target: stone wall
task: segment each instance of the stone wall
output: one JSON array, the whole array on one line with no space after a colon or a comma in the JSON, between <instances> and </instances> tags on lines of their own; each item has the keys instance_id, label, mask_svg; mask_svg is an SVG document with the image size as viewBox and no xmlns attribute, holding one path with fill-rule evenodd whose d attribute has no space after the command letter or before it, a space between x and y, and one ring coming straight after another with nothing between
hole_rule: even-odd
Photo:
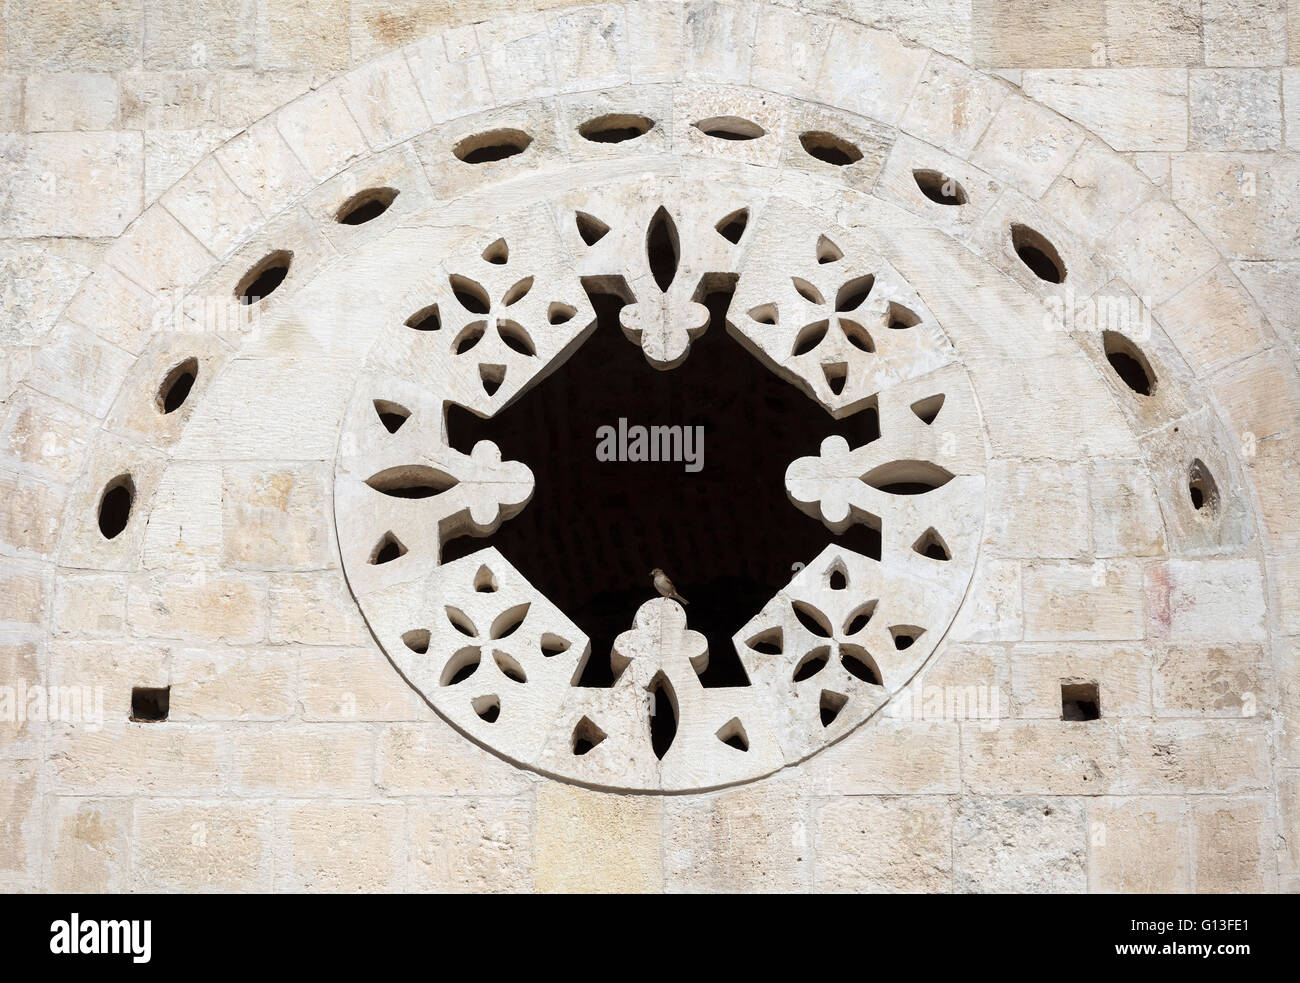
<instances>
[{"instance_id":1,"label":"stone wall","mask_svg":"<svg viewBox=\"0 0 1300 983\"><path fill-rule=\"evenodd\" d=\"M1300 887L1300 520L1290 485L1298 457L1297 174L1300 12L1284 2L1044 1L552 4L354 0L61 3L6 4L0 28L0 398L0 685L100 687L105 723L0 721L0 887L9 890L902 890L1293 891ZM714 167L808 202L840 177L804 169L794 138L737 166L691 144L688 113L706 105L769 112L773 134L814 112L875 150L833 200L840 227L891 231L875 248L916 289L951 339L981 401L988 457L986 513L974 579L944 644L896 701L921 713L879 714L808 761L723 791L665 796L600 792L514 766L455 731L395 671L350 592L333 519L336 453L351 388L369 356L354 331L307 332L291 310L350 282L388 311L378 243L331 223L345 191L400 177L405 207L426 207L459 236L481 225L493 182L466 177L438 154L452 141L514 118L539 131L537 173L493 172L535 197L568 168L610 179L621 165L571 138L575 113L637 103L673 126L655 153L689 176ZM1108 374L1101 341L1084 331L1044 337L1041 311L1063 295L1030 277L1001 238L1009 223L1028 222L1060 250L1081 298L1136 296L1157 326L1144 348L1162 384L1143 402ZM267 251L293 241L295 271L285 283L286 307L254 333L175 338L155 315L170 289L223 294ZM917 197L911 165L922 158L961 181L973 205L955 218ZM94 519L106 481L129 470L137 501L123 536L105 542ZM999 721L923 710L926 688L996 691ZM1200 525L1185 503L1187 459L1201 455L1219 487L1215 526ZM180 354L198 359L199 381L182 411L161 416L153 395ZM1102 719L1061 720L1060 682L1101 679ZM129 722L134 686L171 686L166 723Z\"/></svg>"}]
</instances>

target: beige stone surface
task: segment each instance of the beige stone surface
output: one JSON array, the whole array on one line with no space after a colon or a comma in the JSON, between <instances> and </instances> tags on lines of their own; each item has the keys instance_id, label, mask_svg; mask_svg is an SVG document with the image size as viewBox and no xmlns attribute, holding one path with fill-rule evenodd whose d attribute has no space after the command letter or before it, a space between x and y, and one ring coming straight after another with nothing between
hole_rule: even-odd
<instances>
[{"instance_id":1,"label":"beige stone surface","mask_svg":"<svg viewBox=\"0 0 1300 983\"><path fill-rule=\"evenodd\" d=\"M817 811L815 890L829 892L929 893L950 891L954 873L954 810L951 798L869 797L843 797L820 804Z\"/></svg>"},{"instance_id":2,"label":"beige stone surface","mask_svg":"<svg viewBox=\"0 0 1300 983\"><path fill-rule=\"evenodd\" d=\"M661 830L665 812L663 800L653 796L615 796L557 783L542 784L537 791L534 849L534 884L539 892L641 893L662 891L665 874L660 846Z\"/></svg>"},{"instance_id":3,"label":"beige stone surface","mask_svg":"<svg viewBox=\"0 0 1300 983\"><path fill-rule=\"evenodd\" d=\"M1117 797L1091 801L1086 812L1089 862L1089 890L1111 893L1186 893L1191 890L1190 859L1192 837L1185 804L1179 800L1159 797L1130 799Z\"/></svg>"}]
</instances>

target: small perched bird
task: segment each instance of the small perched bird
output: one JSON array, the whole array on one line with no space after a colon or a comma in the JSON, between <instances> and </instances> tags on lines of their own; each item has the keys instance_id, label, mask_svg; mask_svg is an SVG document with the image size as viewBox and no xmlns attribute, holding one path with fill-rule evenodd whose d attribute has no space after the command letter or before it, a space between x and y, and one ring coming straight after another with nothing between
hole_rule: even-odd
<instances>
[{"instance_id":1,"label":"small perched bird","mask_svg":"<svg viewBox=\"0 0 1300 983\"><path fill-rule=\"evenodd\" d=\"M672 582L660 568L654 568L651 573L656 590L661 596L676 600L685 605L689 603L685 598L678 594Z\"/></svg>"}]
</instances>

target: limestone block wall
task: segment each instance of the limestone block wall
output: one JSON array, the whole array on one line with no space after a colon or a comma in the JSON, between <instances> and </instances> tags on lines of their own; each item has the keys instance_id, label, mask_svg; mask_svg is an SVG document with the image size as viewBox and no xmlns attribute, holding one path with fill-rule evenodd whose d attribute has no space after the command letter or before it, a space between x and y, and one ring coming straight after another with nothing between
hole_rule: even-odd
<instances>
[{"instance_id":1,"label":"limestone block wall","mask_svg":"<svg viewBox=\"0 0 1300 983\"><path fill-rule=\"evenodd\" d=\"M0 26L0 687L0 885L5 890L470 890L1293 891L1300 887L1300 520L1292 489L1300 445L1298 238L1300 8L1284 1L650 2L589 5L391 0L55 3L7 4ZM586 774L554 762L574 724L553 706L504 740L440 697L403 635L428 601L463 603L435 564L418 591L369 580L364 477L376 397L450 389L492 413L564 345L496 358L424 358L411 319L500 237L549 291L588 275L624 275L646 319L638 339L651 363L683 350L692 297L655 293L639 252L646 202L662 200L676 218L686 272L739 274L733 325L755 356L834 413L881 389L881 421L920 402L907 385L940 376L961 442L945 463L982 490L938 512L970 541L948 613L917 586L931 634L901 677L885 676L870 713L803 730L774 723L771 767L728 773L722 734L680 769L594 749ZM838 393L760 311L797 278L816 281L819 237L875 274L929 333L897 357L907 370L862 384L846 328L849 386ZM849 507L836 447L823 447L786 476L792 504L833 526ZM638 140L608 145L583 139L579 124L611 113L655 122ZM94 694L74 719L40 719L26 699L41 686ZM337 221L345 201L377 186L399 190L384 216L355 227ZM528 135L523 152L479 165L462 160L482 133ZM1062 683L1097 682L1101 719L1062 719ZM1100 304L1138 313L1137 349L1096 330ZM112 539L98 525L104 493L129 479L131 514ZM255 310L228 303L284 255L288 274ZM132 721L134 687L170 688L166 721ZM731 248L711 236L720 200L750 216ZM834 134L859 156L840 167L809 150L808 133ZM764 132L751 141L711 139L701 120L744 119ZM609 223L616 249L588 252L574 210ZM1156 381L1142 396L1112 368L1119 352ZM774 721L793 704L785 673L758 710ZM925 193L929 172L959 184L960 205ZM164 413L177 372L195 376L181 406ZM1064 282L1026 266L1028 242ZM944 698L973 691L986 702L953 710ZM580 289L553 298L587 316ZM437 463L437 425L420 451ZM560 611L536 631L568 630Z\"/></svg>"}]
</instances>

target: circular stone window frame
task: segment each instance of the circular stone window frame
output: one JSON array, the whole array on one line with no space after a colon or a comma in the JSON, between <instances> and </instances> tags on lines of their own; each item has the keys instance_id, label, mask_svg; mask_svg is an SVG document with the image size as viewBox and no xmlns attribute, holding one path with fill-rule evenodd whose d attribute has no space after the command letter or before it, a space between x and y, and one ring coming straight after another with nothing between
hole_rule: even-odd
<instances>
[{"instance_id":1,"label":"circular stone window frame","mask_svg":"<svg viewBox=\"0 0 1300 983\"><path fill-rule=\"evenodd\" d=\"M164 332L157 334L141 357L106 419L106 436L93 448L94 474L72 491L57 551L62 566L113 571L142 569L146 522L131 522L126 534L104 544L87 519L106 473L130 473L138 488L135 511L147 517L166 482L167 458L187 441L190 422L203 414L200 397L218 387L236 351L254 358L273 347L281 312L332 269L336 250L361 255L385 234L424 238L409 224L420 203L444 205L435 227L443 233L465 224L494 225L493 185L517 188L528 172L612 162L635 168L649 155L671 153L683 174L708 175L708 168L771 172L770 188L804 203L829 190L844 198L855 229L905 212L912 224L903 234L913 253L923 253L929 235L941 235L1018 286L1032 302L1050 308L1063 289L1031 277L1011 248L1007 229L1020 223L1051 241L1068 269L1075 297L1088 297L1105 287L1163 298L1222 261L1202 235L1147 179L1076 125L1026 99L1010 85L883 34L840 21L821 55L825 66L870 52L918 78L930 70L967 86L991 86L1000 93L998 115L1021 112L1027 130L1067 135L1078 157L1109 169L1112 196L1128 206L1108 221L1086 216L1077 232L1061 226L1068 211L1049 206L1051 184L1073 157L1037 165L1006 147L1009 158L983 170L959 156L958 140L937 131L912 98L875 92L843 97L849 111L826 106L813 78L803 83L758 67L738 84L628 86L618 77L597 94L586 79L538 104L535 83L499 93L500 104L470 116L430 120L425 111L430 77L390 71L388 57L364 64L257 123L258 142L243 134L197 166L110 247L104 267L79 289L47 355L84 344L86 312L97 312L100 334L124 333L145 297L160 302L179 286L197 296L228 294L244 272L278 248L294 254L294 272L260 306L266 329L205 347L204 385L171 420L141 417L134 403L153 396L160 363L178 354ZM1160 391L1141 406L1116 391L1114 400L1139 437L1139 453L1156 480L1169 553L1192 556L1214 547L1247 547L1259 541L1258 506L1230 430L1216 418L1195 416L1189 393L1202 384L1157 323L1143 353L1159 366ZM285 144L318 184L301 195L283 188L257 189L238 178L213 192L211 208L238 213L252 194L269 219L235 234L185 205L185 186L215 187L203 169L230 153L279 154ZM390 211L363 226L326 228L346 194L381 182L402 190ZM455 160L450 148L474 134L518 128L532 138L520 154L478 165ZM661 123L639 139L610 145L575 138L577 122L615 112L642 114ZM793 116L803 129L831 133L866 150L863 160L839 168L813 160L792 144ZM1223 492L1213 522L1193 511L1186 492L1187 467L1195 459ZM950 175L968 196L959 208L926 200L911 177L918 167ZM673 63L694 43L689 35L670 44L627 26L614 43ZM688 121L724 116L752 119L764 135L748 141L711 140ZM1188 246L1157 269L1133 245L1138 221ZM671 790L663 783L617 775L596 787ZM1098 363L1105 358L1088 333L1067 328L1063 335ZM734 782L705 769L679 788L707 788ZM442 40L437 38L404 49L408 66ZM904 269L905 282L934 291L923 270ZM742 4L763 19L793 16L762 5ZM488 61L509 56L506 47L489 45L478 55ZM390 99L360 101L377 84L392 89ZM327 344L345 344L337 331L320 330ZM1166 427L1175 419L1199 421L1196 427ZM660 623L672 612L655 603Z\"/></svg>"}]
</instances>

